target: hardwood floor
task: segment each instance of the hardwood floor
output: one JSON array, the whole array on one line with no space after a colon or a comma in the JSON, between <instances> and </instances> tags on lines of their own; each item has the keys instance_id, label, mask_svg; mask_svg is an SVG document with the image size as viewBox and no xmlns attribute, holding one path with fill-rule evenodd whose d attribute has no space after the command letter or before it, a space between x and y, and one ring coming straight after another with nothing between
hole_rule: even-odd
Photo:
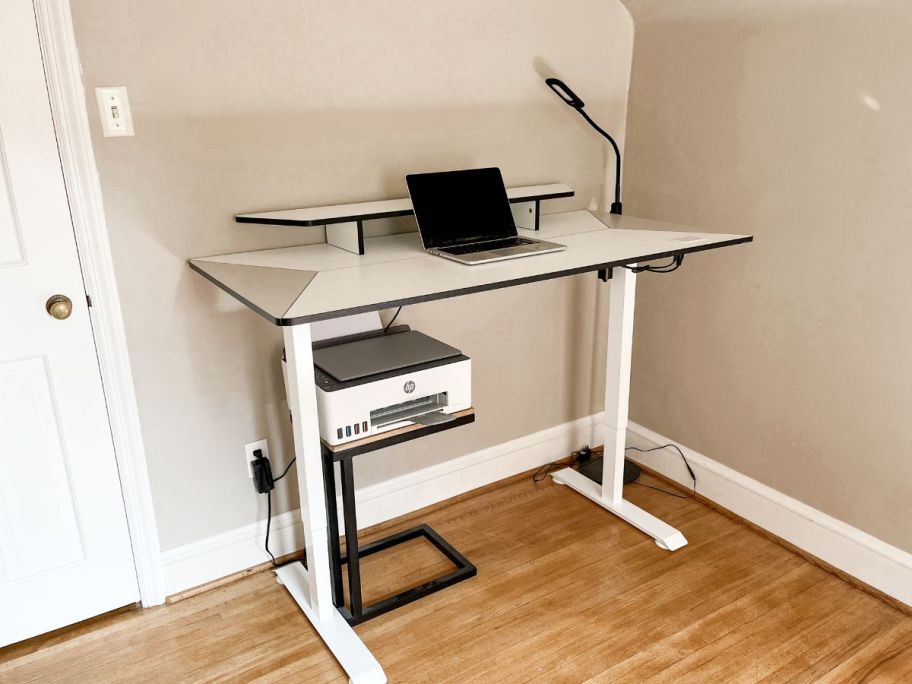
<instances>
[{"instance_id":1,"label":"hardwood floor","mask_svg":"<svg viewBox=\"0 0 912 684\"><path fill-rule=\"evenodd\" d=\"M478 576L356 628L384 667L391 682L508 682L532 680L551 682L809 682L912 681L912 618L693 499L677 499L643 487L627 486L626 496L683 531L690 545L672 554L659 549L648 538L566 488L525 478L395 522L401 528L418 518L429 523L478 566ZM311 682L346 681L341 670L271 572L262 572L165 607L117 613L63 632L0 650L0 680L13 682L282 681ZM418 541L365 560L362 571L367 601L429 577L446 567L431 549ZM664 485L645 474L643 482Z\"/></svg>"}]
</instances>

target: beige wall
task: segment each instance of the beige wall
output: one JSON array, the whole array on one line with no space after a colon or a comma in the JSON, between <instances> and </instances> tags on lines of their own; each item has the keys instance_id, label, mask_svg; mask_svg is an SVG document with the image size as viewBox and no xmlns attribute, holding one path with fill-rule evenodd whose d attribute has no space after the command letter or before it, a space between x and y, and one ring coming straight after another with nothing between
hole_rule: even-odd
<instances>
[{"instance_id":1,"label":"beige wall","mask_svg":"<svg viewBox=\"0 0 912 684\"><path fill-rule=\"evenodd\" d=\"M748 1L694 0L678 3L630 0L636 31L628 124L625 211L757 236L754 244L717 254L693 255L675 277L643 276L638 304L632 418L742 472L906 550L912 552L912 432L908 429L912 394L912 319L909 302L912 280L912 90L910 86L912 3L896 1Z\"/></svg>"},{"instance_id":2,"label":"beige wall","mask_svg":"<svg viewBox=\"0 0 912 684\"><path fill-rule=\"evenodd\" d=\"M600 121L623 137L633 26L619 3L594 0L530 3L482 0L355 2L72 0L73 11L127 332L163 550L261 519L265 511L246 476L242 444L268 436L276 467L288 461L291 447L279 367L280 331L230 300L186 267L188 257L319 241L323 235L301 230L237 225L231 216L247 211L403 196L405 172L499 164L509 185L563 180L578 190L578 197L548 205L553 209L586 207L601 200L606 154L590 132L545 89L535 71L544 62L579 89ZM597 288L593 275L407 308L400 319L464 349L473 359L478 423L361 463L359 482L366 484L588 414L599 407L599 371L591 361ZM99 135L92 88L105 84L129 87L136 137L108 140ZM287 482L280 485L278 512L297 505Z\"/></svg>"}]
</instances>

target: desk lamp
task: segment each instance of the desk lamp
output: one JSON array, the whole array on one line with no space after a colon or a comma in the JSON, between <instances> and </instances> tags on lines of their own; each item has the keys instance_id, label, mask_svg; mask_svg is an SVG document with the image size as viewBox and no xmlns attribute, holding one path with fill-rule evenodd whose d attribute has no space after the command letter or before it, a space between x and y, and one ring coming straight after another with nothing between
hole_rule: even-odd
<instances>
[{"instance_id":1,"label":"desk lamp","mask_svg":"<svg viewBox=\"0 0 912 684\"><path fill-rule=\"evenodd\" d=\"M592 120L584 110L585 103L563 82L556 78L547 78L545 82L562 100L566 104L575 110L585 119L588 124L609 141L614 151L616 159L616 170L614 200L610 208L610 213L622 215L622 209L620 185L621 181L621 154L618 146L613 137Z\"/></svg>"},{"instance_id":2,"label":"desk lamp","mask_svg":"<svg viewBox=\"0 0 912 684\"><path fill-rule=\"evenodd\" d=\"M616 161L616 170L614 196L614 200L610 208L610 214L622 215L622 207L620 186L621 172L621 155L618 145L611 135L594 122L584 110L585 103L562 81L556 78L547 78L544 83L559 96L563 102L578 112L590 126L608 140L614 150ZM579 471L591 480L601 483L602 477L602 458L596 458L580 464ZM641 469L629 459L625 459L623 480L625 484L636 481L641 473ZM603 279L607 277L600 274Z\"/></svg>"}]
</instances>

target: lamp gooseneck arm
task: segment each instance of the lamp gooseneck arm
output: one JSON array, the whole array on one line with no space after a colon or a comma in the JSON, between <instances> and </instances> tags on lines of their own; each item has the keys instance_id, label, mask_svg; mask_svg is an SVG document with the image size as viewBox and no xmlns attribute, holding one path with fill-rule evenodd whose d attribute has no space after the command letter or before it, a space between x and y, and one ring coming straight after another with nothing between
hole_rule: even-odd
<instances>
[{"instance_id":1,"label":"lamp gooseneck arm","mask_svg":"<svg viewBox=\"0 0 912 684\"><path fill-rule=\"evenodd\" d=\"M610 210L611 214L622 214L621 191L621 153L613 137L592 120L584 110L585 103L561 80L554 78L546 78L545 83L566 104L577 111L595 130L608 140L614 151L616 159L615 198Z\"/></svg>"},{"instance_id":2,"label":"lamp gooseneck arm","mask_svg":"<svg viewBox=\"0 0 912 684\"><path fill-rule=\"evenodd\" d=\"M582 117L598 132L609 141L614 151L616 159L616 173L614 193L614 201L611 206L610 213L615 214L622 214L621 191L621 155L618 145L611 135L606 132L596 123L595 123L582 108L576 109Z\"/></svg>"}]
</instances>

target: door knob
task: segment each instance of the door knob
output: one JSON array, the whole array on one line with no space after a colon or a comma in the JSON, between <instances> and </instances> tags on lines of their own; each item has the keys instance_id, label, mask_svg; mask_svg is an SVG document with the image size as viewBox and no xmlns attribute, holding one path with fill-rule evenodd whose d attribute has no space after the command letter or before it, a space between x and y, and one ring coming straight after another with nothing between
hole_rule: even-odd
<instances>
[{"instance_id":1,"label":"door knob","mask_svg":"<svg viewBox=\"0 0 912 684\"><path fill-rule=\"evenodd\" d=\"M46 309L49 315L59 320L67 319L72 314L72 302L68 297L58 294L49 298L46 303Z\"/></svg>"}]
</instances>

